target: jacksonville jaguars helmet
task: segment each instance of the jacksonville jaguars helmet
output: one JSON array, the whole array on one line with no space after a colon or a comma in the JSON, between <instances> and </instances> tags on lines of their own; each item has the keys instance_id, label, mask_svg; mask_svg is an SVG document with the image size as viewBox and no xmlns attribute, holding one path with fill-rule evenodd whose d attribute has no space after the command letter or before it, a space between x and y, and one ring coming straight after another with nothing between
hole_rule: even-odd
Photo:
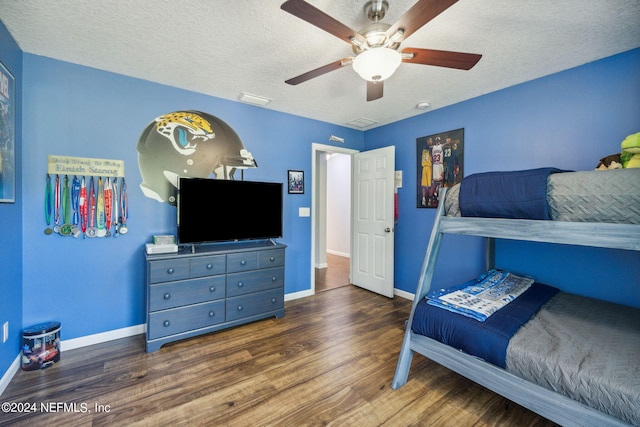
<instances>
[{"instance_id":1,"label":"jacksonville jaguars helmet","mask_svg":"<svg viewBox=\"0 0 640 427\"><path fill-rule=\"evenodd\" d=\"M218 179L233 179L236 169L257 168L257 164L250 152L246 149L235 131L228 124L214 116L203 112L184 110L159 116L144 129L137 143L138 163L143 182L139 184L145 196L163 202L167 202L172 205L176 205L176 193L178 177L190 177L209 178L212 174Z\"/></svg>"}]
</instances>

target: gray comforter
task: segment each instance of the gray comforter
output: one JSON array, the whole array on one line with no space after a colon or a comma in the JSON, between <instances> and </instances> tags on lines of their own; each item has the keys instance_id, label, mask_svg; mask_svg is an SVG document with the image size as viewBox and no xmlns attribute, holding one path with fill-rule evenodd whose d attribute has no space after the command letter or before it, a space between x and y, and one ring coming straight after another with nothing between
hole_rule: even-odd
<instances>
[{"instance_id":1,"label":"gray comforter","mask_svg":"<svg viewBox=\"0 0 640 427\"><path fill-rule=\"evenodd\" d=\"M507 370L519 377L553 390L633 425L640 425L640 309L632 308L565 293L560 293L547 303L533 319L523 326L511 340L508 347L506 360Z\"/></svg>"}]
</instances>

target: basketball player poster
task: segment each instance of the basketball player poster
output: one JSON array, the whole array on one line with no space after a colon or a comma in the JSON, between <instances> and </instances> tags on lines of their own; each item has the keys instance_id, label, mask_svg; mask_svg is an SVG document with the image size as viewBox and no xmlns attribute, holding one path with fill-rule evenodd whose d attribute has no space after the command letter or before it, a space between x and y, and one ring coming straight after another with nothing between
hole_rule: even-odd
<instances>
[{"instance_id":1,"label":"basketball player poster","mask_svg":"<svg viewBox=\"0 0 640 427\"><path fill-rule=\"evenodd\" d=\"M464 128L423 137L417 138L417 208L437 208L440 201L440 189L449 188L462 181L464 170Z\"/></svg>"}]
</instances>

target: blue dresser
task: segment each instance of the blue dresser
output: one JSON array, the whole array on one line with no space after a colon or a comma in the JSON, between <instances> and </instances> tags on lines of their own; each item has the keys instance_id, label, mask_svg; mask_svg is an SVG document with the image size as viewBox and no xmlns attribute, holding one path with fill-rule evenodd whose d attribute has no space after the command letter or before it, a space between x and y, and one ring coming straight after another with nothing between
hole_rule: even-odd
<instances>
[{"instance_id":1,"label":"blue dresser","mask_svg":"<svg viewBox=\"0 0 640 427\"><path fill-rule=\"evenodd\" d=\"M274 316L278 318L284 316L284 301L285 245L261 242L224 243L195 247L172 254L146 255L147 317L146 352L154 352L167 343Z\"/></svg>"}]
</instances>

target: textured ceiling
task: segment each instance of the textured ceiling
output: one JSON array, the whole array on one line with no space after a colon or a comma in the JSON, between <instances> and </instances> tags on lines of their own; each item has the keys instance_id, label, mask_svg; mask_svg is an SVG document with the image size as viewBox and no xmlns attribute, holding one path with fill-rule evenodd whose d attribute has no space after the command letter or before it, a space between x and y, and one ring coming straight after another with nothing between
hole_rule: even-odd
<instances>
[{"instance_id":1,"label":"textured ceiling","mask_svg":"<svg viewBox=\"0 0 640 427\"><path fill-rule=\"evenodd\" d=\"M265 108L357 128L369 129L422 113L416 106L417 102L428 101L432 110L635 48L640 46L640 0L461 0L405 40L400 48L413 47L478 53L484 56L473 69L466 71L403 63L392 77L385 81L383 99L366 102L366 83L348 66L295 86L286 85L285 80L353 54L349 44L279 9L283 0L239 0L234 1L202 0L0 0L0 18L23 51L237 101L243 91L273 99ZM365 0L307 0L314 6L351 28L359 30L368 24L363 11ZM390 7L383 22L392 24L414 4L416 0L388 0ZM363 127L349 123L358 119L368 119L374 123Z\"/></svg>"}]
</instances>

